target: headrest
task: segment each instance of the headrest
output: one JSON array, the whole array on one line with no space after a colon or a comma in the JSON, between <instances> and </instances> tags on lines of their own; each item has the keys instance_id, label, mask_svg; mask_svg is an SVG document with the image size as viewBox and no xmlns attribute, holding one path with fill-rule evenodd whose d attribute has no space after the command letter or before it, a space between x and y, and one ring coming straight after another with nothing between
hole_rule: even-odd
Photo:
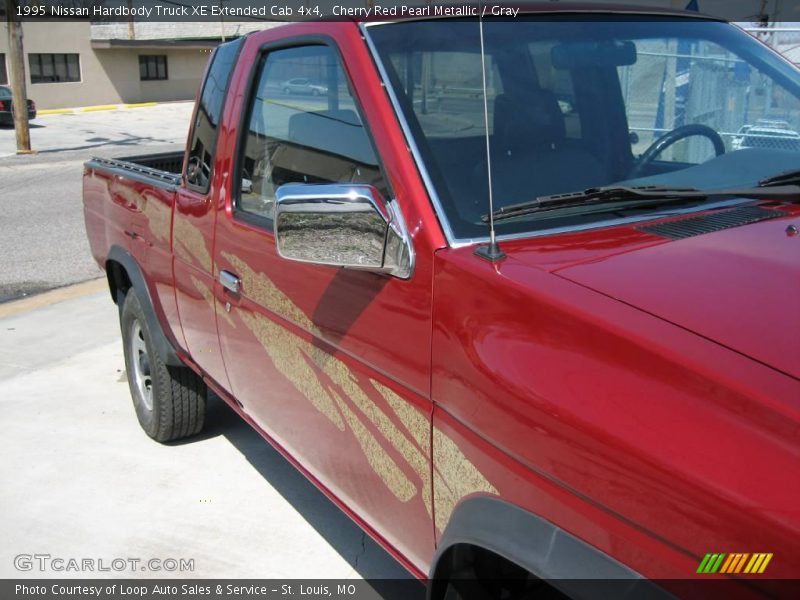
<instances>
[{"instance_id":1,"label":"headrest","mask_svg":"<svg viewBox=\"0 0 800 600\"><path fill-rule=\"evenodd\" d=\"M566 138L565 122L556 97L552 92L544 90L534 90L519 94L501 94L496 97L494 107L494 136L500 150L510 152L544 147L554 147Z\"/></svg>"},{"instance_id":2,"label":"headrest","mask_svg":"<svg viewBox=\"0 0 800 600\"><path fill-rule=\"evenodd\" d=\"M311 112L300 112L289 117L288 130L289 141L318 150L348 158L362 164L375 165L375 157L368 138L356 113L352 110L342 109Z\"/></svg>"}]
</instances>

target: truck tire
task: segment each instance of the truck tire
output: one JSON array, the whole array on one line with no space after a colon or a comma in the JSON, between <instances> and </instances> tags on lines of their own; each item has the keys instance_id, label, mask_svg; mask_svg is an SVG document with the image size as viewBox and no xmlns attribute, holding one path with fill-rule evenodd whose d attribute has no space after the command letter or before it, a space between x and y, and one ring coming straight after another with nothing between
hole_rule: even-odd
<instances>
[{"instance_id":1,"label":"truck tire","mask_svg":"<svg viewBox=\"0 0 800 600\"><path fill-rule=\"evenodd\" d=\"M203 380L189 368L165 365L153 346L151 332L135 288L131 287L126 294L120 316L124 355L127 377L133 402L140 425L147 435L159 442L167 442L198 434L203 427L206 407L207 388Z\"/></svg>"}]
</instances>

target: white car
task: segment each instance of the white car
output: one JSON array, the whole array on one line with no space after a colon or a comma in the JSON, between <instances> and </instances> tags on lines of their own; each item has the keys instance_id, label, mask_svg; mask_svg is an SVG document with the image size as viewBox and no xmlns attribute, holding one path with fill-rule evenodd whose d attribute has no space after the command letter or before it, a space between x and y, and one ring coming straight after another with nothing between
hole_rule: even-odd
<instances>
[{"instance_id":1,"label":"white car","mask_svg":"<svg viewBox=\"0 0 800 600\"><path fill-rule=\"evenodd\" d=\"M732 138L732 149L737 150L741 149L741 145L744 137L747 133L754 125L743 125L738 131Z\"/></svg>"},{"instance_id":2,"label":"white car","mask_svg":"<svg viewBox=\"0 0 800 600\"><path fill-rule=\"evenodd\" d=\"M328 90L326 86L315 83L306 78L295 78L284 82L282 86L285 95L294 94L301 94L317 96L323 94L327 94Z\"/></svg>"},{"instance_id":3,"label":"white car","mask_svg":"<svg viewBox=\"0 0 800 600\"><path fill-rule=\"evenodd\" d=\"M746 148L762 148L793 151L800 151L800 133L787 128L778 127L754 126L749 128L739 140L734 139L733 148L735 150Z\"/></svg>"}]
</instances>

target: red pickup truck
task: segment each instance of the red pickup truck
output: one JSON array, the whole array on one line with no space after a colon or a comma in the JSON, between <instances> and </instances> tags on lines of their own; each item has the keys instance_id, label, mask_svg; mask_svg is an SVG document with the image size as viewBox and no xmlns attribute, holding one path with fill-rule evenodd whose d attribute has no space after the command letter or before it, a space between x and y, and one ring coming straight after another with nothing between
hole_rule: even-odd
<instances>
[{"instance_id":1,"label":"red pickup truck","mask_svg":"<svg viewBox=\"0 0 800 600\"><path fill-rule=\"evenodd\" d=\"M576 8L562 3L546 3L510 20L422 19L387 23L321 22L288 25L248 35L216 48L200 90L185 154L87 161L83 185L87 235L119 309L128 379L138 419L149 436L162 442L196 434L203 426L207 389L214 391L418 578L429 579L431 598L461 597L457 581L472 581L489 597L526 598L545 583L566 596L590 596L574 587L583 579L635 580L669 590L669 582L693 578L732 581L747 593L775 593L776 581L800 576L800 156L795 146L732 147L743 126L772 118L800 131L800 75L793 65L733 25L694 14ZM298 77L319 83L317 94L294 93L285 83Z\"/></svg>"}]
</instances>

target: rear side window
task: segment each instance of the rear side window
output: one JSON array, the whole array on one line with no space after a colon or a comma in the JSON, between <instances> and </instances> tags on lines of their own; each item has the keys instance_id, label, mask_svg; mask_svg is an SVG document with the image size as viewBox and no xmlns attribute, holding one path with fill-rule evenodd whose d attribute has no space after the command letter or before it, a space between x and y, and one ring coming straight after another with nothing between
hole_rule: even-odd
<instances>
[{"instance_id":1,"label":"rear side window","mask_svg":"<svg viewBox=\"0 0 800 600\"><path fill-rule=\"evenodd\" d=\"M388 196L387 186L361 116L338 57L333 49L322 44L271 51L262 59L251 94L246 121L249 132L244 137L238 164L241 187L235 206L238 211L259 218L261 224L271 224L275 202L275 189L286 183L361 183L373 185Z\"/></svg>"},{"instance_id":2,"label":"rear side window","mask_svg":"<svg viewBox=\"0 0 800 600\"><path fill-rule=\"evenodd\" d=\"M211 64L204 84L194 125L186 176L189 186L197 191L208 192L216 146L218 128L230 76L242 43L242 38L219 46L211 57Z\"/></svg>"}]
</instances>

